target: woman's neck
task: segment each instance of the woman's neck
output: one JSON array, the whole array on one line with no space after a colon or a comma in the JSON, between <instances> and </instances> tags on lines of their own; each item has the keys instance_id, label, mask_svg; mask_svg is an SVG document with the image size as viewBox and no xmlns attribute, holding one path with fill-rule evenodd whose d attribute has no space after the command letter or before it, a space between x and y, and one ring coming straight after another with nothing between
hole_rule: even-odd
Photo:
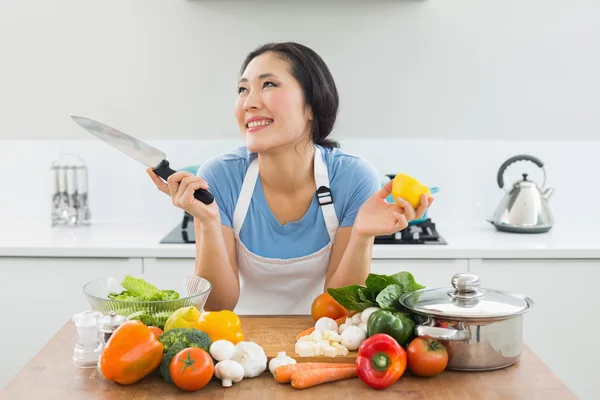
<instances>
[{"instance_id":1,"label":"woman's neck","mask_svg":"<svg viewBox=\"0 0 600 400\"><path fill-rule=\"evenodd\" d=\"M304 142L297 144L293 144L274 153L260 153L258 161L261 180L263 186L276 193L289 194L294 193L302 189L306 189L306 185L310 184L314 185L314 164L315 148L312 142Z\"/></svg>"}]
</instances>

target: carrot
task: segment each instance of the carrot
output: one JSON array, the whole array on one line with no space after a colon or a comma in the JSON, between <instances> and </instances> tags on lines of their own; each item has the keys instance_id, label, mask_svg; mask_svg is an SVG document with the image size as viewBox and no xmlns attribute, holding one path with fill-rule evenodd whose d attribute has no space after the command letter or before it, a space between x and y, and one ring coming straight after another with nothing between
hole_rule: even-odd
<instances>
[{"instance_id":1,"label":"carrot","mask_svg":"<svg viewBox=\"0 0 600 400\"><path fill-rule=\"evenodd\" d=\"M298 363L294 364L282 365L278 367L274 370L274 378L277 382L282 383L289 383L291 380L293 375L296 373L308 370L319 369L325 369L356 368L354 363L337 363L315 362L305 362L303 363Z\"/></svg>"},{"instance_id":2,"label":"carrot","mask_svg":"<svg viewBox=\"0 0 600 400\"><path fill-rule=\"evenodd\" d=\"M302 389L311 387L325 383L337 381L352 378L357 376L357 368L354 366L350 367L319 369L314 369L297 372L291 377L291 386L296 389Z\"/></svg>"},{"instance_id":3,"label":"carrot","mask_svg":"<svg viewBox=\"0 0 600 400\"><path fill-rule=\"evenodd\" d=\"M314 325L313 327L312 327L301 332L296 336L296 341L298 341L301 337L306 336L312 333L315 329ZM335 319L336 324L337 322L338 327L346 321L347 316L345 316ZM356 313L357 312L352 312L352 314L349 314L348 317L350 317Z\"/></svg>"}]
</instances>

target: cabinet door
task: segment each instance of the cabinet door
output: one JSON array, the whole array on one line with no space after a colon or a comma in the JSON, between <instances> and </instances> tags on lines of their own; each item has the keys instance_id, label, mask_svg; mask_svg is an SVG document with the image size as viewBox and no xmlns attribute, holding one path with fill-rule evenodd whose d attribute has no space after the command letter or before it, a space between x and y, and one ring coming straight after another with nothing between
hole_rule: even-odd
<instances>
[{"instance_id":1,"label":"cabinet door","mask_svg":"<svg viewBox=\"0 0 600 400\"><path fill-rule=\"evenodd\" d=\"M468 260L464 259L397 259L393 260L389 259L372 260L371 267L371 273L390 275L403 271L409 271L414 277L416 282L429 288L447 287L451 287L451 279L454 274L468 271Z\"/></svg>"},{"instance_id":2,"label":"cabinet door","mask_svg":"<svg viewBox=\"0 0 600 400\"><path fill-rule=\"evenodd\" d=\"M4 326L0 331L0 343L3 343L3 355L0 359L0 387L4 386L47 342L76 313L91 308L83 292L83 286L93 279L117 275L142 272L142 259L80 258L0 258L0 300L2 305Z\"/></svg>"},{"instance_id":3,"label":"cabinet door","mask_svg":"<svg viewBox=\"0 0 600 400\"><path fill-rule=\"evenodd\" d=\"M181 273L193 275L195 268L195 259L191 258L143 258L144 273Z\"/></svg>"},{"instance_id":4,"label":"cabinet door","mask_svg":"<svg viewBox=\"0 0 600 400\"><path fill-rule=\"evenodd\" d=\"M567 260L546 259L542 260L470 260L470 271L480 277L482 287L518 292L531 298L535 304L524 316L524 341L557 375L581 399L595 398L600 390L600 383L596 377L597 361L600 357L600 347L595 343L600 326L600 322L596 315L600 301L597 294L597 288L600 281L600 260Z\"/></svg>"}]
</instances>

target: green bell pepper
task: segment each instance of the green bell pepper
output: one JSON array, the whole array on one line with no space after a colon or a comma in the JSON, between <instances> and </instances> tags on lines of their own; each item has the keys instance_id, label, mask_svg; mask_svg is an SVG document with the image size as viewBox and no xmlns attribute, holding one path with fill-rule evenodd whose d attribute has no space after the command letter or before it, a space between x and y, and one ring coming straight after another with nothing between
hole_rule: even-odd
<instances>
[{"instance_id":1,"label":"green bell pepper","mask_svg":"<svg viewBox=\"0 0 600 400\"><path fill-rule=\"evenodd\" d=\"M406 345L413 335L415 327L415 324L409 316L405 313L381 309L374 312L370 315L367 324L367 336L370 337L379 333L384 333L389 335L392 337L402 346Z\"/></svg>"}]
</instances>

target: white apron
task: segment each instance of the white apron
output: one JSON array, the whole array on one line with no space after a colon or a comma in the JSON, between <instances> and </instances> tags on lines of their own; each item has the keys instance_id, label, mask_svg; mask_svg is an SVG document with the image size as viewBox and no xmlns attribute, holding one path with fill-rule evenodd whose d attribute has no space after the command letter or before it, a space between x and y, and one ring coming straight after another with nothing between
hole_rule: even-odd
<instances>
[{"instance_id":1,"label":"white apron","mask_svg":"<svg viewBox=\"0 0 600 400\"><path fill-rule=\"evenodd\" d=\"M288 259L265 258L249 251L240 239L239 235L246 216L257 179L259 175L257 157L253 160L247 170L233 217L233 226L237 243L237 261L240 280L240 298L234 311L241 315L276 314L310 314L313 299L324 291L324 284L332 247L339 224L335 211L329 187L328 171L319 148L315 146L314 165L314 173L318 198L331 242L315 253L300 257Z\"/></svg>"}]
</instances>

